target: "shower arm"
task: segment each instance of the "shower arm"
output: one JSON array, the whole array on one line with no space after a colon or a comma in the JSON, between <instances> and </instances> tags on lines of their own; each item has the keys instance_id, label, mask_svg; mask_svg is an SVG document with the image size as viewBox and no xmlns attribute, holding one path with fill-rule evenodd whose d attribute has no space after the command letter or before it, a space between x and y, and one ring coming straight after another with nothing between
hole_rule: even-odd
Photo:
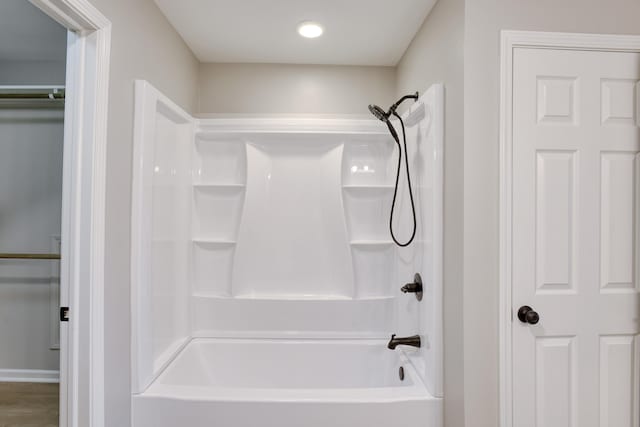
<instances>
[{"instance_id":1,"label":"shower arm","mask_svg":"<svg viewBox=\"0 0 640 427\"><path fill-rule=\"evenodd\" d=\"M400 104L406 100L409 99L417 100L419 97L419 92L415 92L414 94L406 95L401 98L389 108L389 111L387 112L387 116L389 116L395 113Z\"/></svg>"}]
</instances>

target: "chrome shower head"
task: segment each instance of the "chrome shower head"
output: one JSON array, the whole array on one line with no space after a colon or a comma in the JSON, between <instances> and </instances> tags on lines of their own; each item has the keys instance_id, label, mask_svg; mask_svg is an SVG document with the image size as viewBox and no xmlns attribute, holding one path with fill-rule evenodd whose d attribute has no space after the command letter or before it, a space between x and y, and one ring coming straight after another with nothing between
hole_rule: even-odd
<instances>
[{"instance_id":1,"label":"chrome shower head","mask_svg":"<svg viewBox=\"0 0 640 427\"><path fill-rule=\"evenodd\" d=\"M368 107L370 112L378 119L384 122L387 122L389 117L387 113L380 107L376 105L370 104Z\"/></svg>"}]
</instances>

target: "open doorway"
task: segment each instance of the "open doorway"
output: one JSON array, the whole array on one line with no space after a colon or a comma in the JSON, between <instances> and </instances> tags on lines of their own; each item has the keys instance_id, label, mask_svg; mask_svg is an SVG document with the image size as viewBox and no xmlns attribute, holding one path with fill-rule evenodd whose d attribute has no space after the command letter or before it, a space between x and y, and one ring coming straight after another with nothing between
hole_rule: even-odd
<instances>
[{"instance_id":1,"label":"open doorway","mask_svg":"<svg viewBox=\"0 0 640 427\"><path fill-rule=\"evenodd\" d=\"M104 426L103 359L103 329L104 211L107 101L109 68L110 22L86 0L6 0L0 6L0 31L7 29L0 41L0 147L2 176L0 187L0 287L7 285L0 306L0 425L69 426ZM48 246L42 242L47 235Z\"/></svg>"},{"instance_id":2,"label":"open doorway","mask_svg":"<svg viewBox=\"0 0 640 427\"><path fill-rule=\"evenodd\" d=\"M65 90L67 30L30 3L23 0L7 0L0 3L0 343L0 425L59 426L60 401L60 254L62 235L62 214Z\"/></svg>"}]
</instances>

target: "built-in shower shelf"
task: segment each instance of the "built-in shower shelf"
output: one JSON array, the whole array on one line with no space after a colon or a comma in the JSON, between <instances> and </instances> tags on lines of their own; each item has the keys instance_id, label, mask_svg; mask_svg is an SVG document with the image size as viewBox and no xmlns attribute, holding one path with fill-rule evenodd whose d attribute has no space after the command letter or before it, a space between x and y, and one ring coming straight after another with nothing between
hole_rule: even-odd
<instances>
[{"instance_id":1,"label":"built-in shower shelf","mask_svg":"<svg viewBox=\"0 0 640 427\"><path fill-rule=\"evenodd\" d=\"M350 245L355 246L388 246L393 244L393 241L389 240L354 240L350 242Z\"/></svg>"},{"instance_id":2,"label":"built-in shower shelf","mask_svg":"<svg viewBox=\"0 0 640 427\"><path fill-rule=\"evenodd\" d=\"M216 189L214 188L227 189L240 189L245 188L245 184L239 183L193 183L193 187L197 188L201 188L205 189L210 188Z\"/></svg>"}]
</instances>

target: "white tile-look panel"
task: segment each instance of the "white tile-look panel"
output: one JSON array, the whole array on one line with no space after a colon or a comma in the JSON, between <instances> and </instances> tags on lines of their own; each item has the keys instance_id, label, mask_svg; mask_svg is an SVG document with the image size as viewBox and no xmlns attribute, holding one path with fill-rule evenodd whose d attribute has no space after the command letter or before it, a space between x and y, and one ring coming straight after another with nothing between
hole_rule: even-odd
<instances>
[{"instance_id":1,"label":"white tile-look panel","mask_svg":"<svg viewBox=\"0 0 640 427\"><path fill-rule=\"evenodd\" d=\"M577 124L578 120L578 97L577 78L573 77L539 76L537 80L537 119L539 123Z\"/></svg>"},{"instance_id":2,"label":"white tile-look panel","mask_svg":"<svg viewBox=\"0 0 640 427\"><path fill-rule=\"evenodd\" d=\"M631 335L626 336L600 336L600 427L634 427L638 425L638 416L635 401L640 397L638 393L639 376L638 367L638 338Z\"/></svg>"},{"instance_id":3,"label":"white tile-look panel","mask_svg":"<svg viewBox=\"0 0 640 427\"><path fill-rule=\"evenodd\" d=\"M535 369L536 375L535 383L537 404L536 427L576 427L576 401L577 385L575 353L575 337L543 337L536 339L536 365Z\"/></svg>"},{"instance_id":4,"label":"white tile-look panel","mask_svg":"<svg viewBox=\"0 0 640 427\"><path fill-rule=\"evenodd\" d=\"M638 95L640 86L637 80L629 79L603 79L601 82L601 122L604 124L617 124L636 125L640 124L638 117L638 102L640 102Z\"/></svg>"},{"instance_id":5,"label":"white tile-look panel","mask_svg":"<svg viewBox=\"0 0 640 427\"><path fill-rule=\"evenodd\" d=\"M574 280L575 260L576 201L577 193L575 187L577 183L576 175L577 171L577 153L572 151L538 151L536 157L536 282L537 293L558 292L576 292Z\"/></svg>"},{"instance_id":6,"label":"white tile-look panel","mask_svg":"<svg viewBox=\"0 0 640 427\"><path fill-rule=\"evenodd\" d=\"M605 152L601 156L601 287L604 292L634 291L637 287L635 273L637 267L634 262L637 249L636 225L637 219L636 203L638 196L637 174L638 170L638 154L630 152Z\"/></svg>"}]
</instances>

